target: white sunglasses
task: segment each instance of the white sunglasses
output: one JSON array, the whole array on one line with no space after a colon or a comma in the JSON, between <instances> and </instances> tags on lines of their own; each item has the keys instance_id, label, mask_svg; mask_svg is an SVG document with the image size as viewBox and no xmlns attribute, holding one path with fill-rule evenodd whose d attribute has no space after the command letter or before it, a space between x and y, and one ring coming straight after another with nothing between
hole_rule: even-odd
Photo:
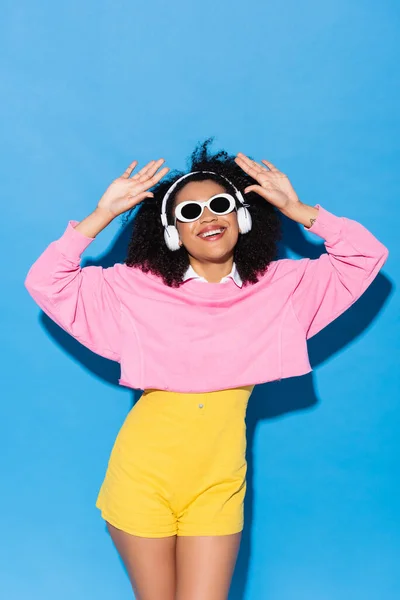
<instances>
[{"instance_id":1,"label":"white sunglasses","mask_svg":"<svg viewBox=\"0 0 400 600\"><path fill-rule=\"evenodd\" d=\"M221 215L228 214L236 208L236 200L231 194L225 193L218 193L210 198L206 201L201 201L189 200L178 204L175 209L175 223L177 219L182 222L192 222L200 218L203 213L206 206L208 207L210 211L217 215Z\"/></svg>"}]
</instances>

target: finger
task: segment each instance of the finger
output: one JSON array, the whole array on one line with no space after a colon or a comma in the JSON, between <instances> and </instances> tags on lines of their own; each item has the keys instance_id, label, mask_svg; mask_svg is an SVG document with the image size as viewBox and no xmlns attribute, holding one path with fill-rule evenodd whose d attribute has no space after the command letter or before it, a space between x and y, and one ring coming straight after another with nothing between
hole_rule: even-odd
<instances>
[{"instance_id":1,"label":"finger","mask_svg":"<svg viewBox=\"0 0 400 600\"><path fill-rule=\"evenodd\" d=\"M169 167L164 167L164 168L150 178L149 178L144 181L137 183L136 182L136 187L137 191L142 192L140 191L148 189L153 186L169 171Z\"/></svg>"},{"instance_id":2,"label":"finger","mask_svg":"<svg viewBox=\"0 0 400 600\"><path fill-rule=\"evenodd\" d=\"M243 160L245 160L247 164L251 165L261 173L263 173L268 170L264 165L262 165L251 159L242 153L238 153L238 157L241 158L243 157Z\"/></svg>"},{"instance_id":3,"label":"finger","mask_svg":"<svg viewBox=\"0 0 400 600\"><path fill-rule=\"evenodd\" d=\"M150 177L153 176L165 161L165 159L161 158L160 158L150 167L146 173L146 176Z\"/></svg>"},{"instance_id":4,"label":"finger","mask_svg":"<svg viewBox=\"0 0 400 600\"><path fill-rule=\"evenodd\" d=\"M134 168L137 166L138 162L137 160L134 160L128 167L125 171L121 177L124 178L129 178ZM139 171L131 178L133 179L139 176L153 166L154 160L153 160L148 163Z\"/></svg>"},{"instance_id":5,"label":"finger","mask_svg":"<svg viewBox=\"0 0 400 600\"><path fill-rule=\"evenodd\" d=\"M165 167L153 175L146 183L149 187L153 186L156 183L170 170L168 167Z\"/></svg>"},{"instance_id":6,"label":"finger","mask_svg":"<svg viewBox=\"0 0 400 600\"><path fill-rule=\"evenodd\" d=\"M134 175L131 179L134 180L139 179L145 174L152 170L156 171L159 166L161 165L164 160L162 158L157 161L153 160L150 161L136 173ZM137 161L133 161L124 173L123 176L124 178L128 178L132 172L133 168L137 165Z\"/></svg>"},{"instance_id":7,"label":"finger","mask_svg":"<svg viewBox=\"0 0 400 600\"><path fill-rule=\"evenodd\" d=\"M252 177L256 179L258 175L260 175L263 171L267 171L260 168L262 167L255 168L251 160L246 161L240 157L236 157L235 160L240 167L248 174Z\"/></svg>"},{"instance_id":8,"label":"finger","mask_svg":"<svg viewBox=\"0 0 400 600\"><path fill-rule=\"evenodd\" d=\"M254 167L257 163L244 154L240 152L238 152L237 157L240 160L250 167L252 166Z\"/></svg>"},{"instance_id":9,"label":"finger","mask_svg":"<svg viewBox=\"0 0 400 600\"><path fill-rule=\"evenodd\" d=\"M255 186L250 186L245 188L244 190L244 194L245 192L246 194L252 191L256 191L256 190L261 187L259 186L253 185Z\"/></svg>"},{"instance_id":10,"label":"finger","mask_svg":"<svg viewBox=\"0 0 400 600\"><path fill-rule=\"evenodd\" d=\"M250 168L254 169L254 172L260 174L266 174L264 173L268 171L266 168L255 161L246 157L247 158L243 159L240 157L237 158L242 161L241 165L245 163L248 168Z\"/></svg>"},{"instance_id":11,"label":"finger","mask_svg":"<svg viewBox=\"0 0 400 600\"><path fill-rule=\"evenodd\" d=\"M137 164L138 160L134 160L127 168L121 176L123 178L129 178L130 175L133 170Z\"/></svg>"},{"instance_id":12,"label":"finger","mask_svg":"<svg viewBox=\"0 0 400 600\"><path fill-rule=\"evenodd\" d=\"M267 159L262 159L262 162L266 164L270 169L271 171L275 171L275 172L279 171L271 162L266 160Z\"/></svg>"},{"instance_id":13,"label":"finger","mask_svg":"<svg viewBox=\"0 0 400 600\"><path fill-rule=\"evenodd\" d=\"M164 160L165 159L161 158L156 161L151 161L152 165L150 163L144 167L141 171L136 174L139 177L133 177L132 180L140 179L139 180L139 181L143 181L154 174L164 161Z\"/></svg>"},{"instance_id":14,"label":"finger","mask_svg":"<svg viewBox=\"0 0 400 600\"><path fill-rule=\"evenodd\" d=\"M153 198L154 196L155 195L151 192L148 192L146 191L139 194L137 194L131 197L131 200L133 200L135 204L147 198Z\"/></svg>"},{"instance_id":15,"label":"finger","mask_svg":"<svg viewBox=\"0 0 400 600\"><path fill-rule=\"evenodd\" d=\"M160 180L161 178L169 169L170 168L166 167L157 173L155 173L155 171L158 167L158 166L151 169L140 177L139 182L140 183L146 184L148 187L150 181L154 181L155 182ZM161 172L163 172L162 173L161 177L158 177Z\"/></svg>"},{"instance_id":16,"label":"finger","mask_svg":"<svg viewBox=\"0 0 400 600\"><path fill-rule=\"evenodd\" d=\"M138 176L139 177L146 173L146 172L154 166L155 162L155 160L151 160L145 165L144 166L141 170L136 173L134 177Z\"/></svg>"},{"instance_id":17,"label":"finger","mask_svg":"<svg viewBox=\"0 0 400 600\"><path fill-rule=\"evenodd\" d=\"M132 209L136 207L139 203L148 198L153 198L154 194L150 192L141 192L143 193L132 195L127 197L126 203L123 209L123 212L125 212Z\"/></svg>"},{"instance_id":18,"label":"finger","mask_svg":"<svg viewBox=\"0 0 400 600\"><path fill-rule=\"evenodd\" d=\"M268 194L267 190L260 185L255 185L245 188L244 193L247 194L250 192L254 192L263 197L267 199L268 199Z\"/></svg>"}]
</instances>

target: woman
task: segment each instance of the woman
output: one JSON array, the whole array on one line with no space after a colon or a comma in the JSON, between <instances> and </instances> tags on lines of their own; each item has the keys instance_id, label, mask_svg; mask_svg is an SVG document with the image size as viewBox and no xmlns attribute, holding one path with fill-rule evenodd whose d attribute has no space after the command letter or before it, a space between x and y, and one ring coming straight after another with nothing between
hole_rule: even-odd
<instances>
[{"instance_id":1,"label":"woman","mask_svg":"<svg viewBox=\"0 0 400 600\"><path fill-rule=\"evenodd\" d=\"M152 161L135 174L136 160L109 186L94 211L80 222L70 221L62 237L50 244L29 270L25 285L39 306L56 322L89 349L121 364L120 384L144 390L118 433L96 503L126 567L136 596L139 600L203 598L221 600L227 597L243 528L243 504L246 488L246 406L255 384L310 372L306 341L347 309L366 290L386 260L389 251L358 222L334 215L320 205L310 206L300 201L287 176L266 159L260 164L240 153L233 158L223 151L209 157L208 140L192 153L190 174L169 174L163 159ZM125 263L108 268L79 266L82 252L113 219L139 205ZM279 212L323 238L327 252L317 259L275 260L277 243L280 237Z\"/></svg>"}]
</instances>

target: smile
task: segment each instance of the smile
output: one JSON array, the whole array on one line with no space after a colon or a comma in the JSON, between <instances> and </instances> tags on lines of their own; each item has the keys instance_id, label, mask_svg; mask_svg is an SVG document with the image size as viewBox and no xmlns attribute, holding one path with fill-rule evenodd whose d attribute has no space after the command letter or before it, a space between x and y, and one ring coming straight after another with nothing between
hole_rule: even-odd
<instances>
[{"instance_id":1,"label":"smile","mask_svg":"<svg viewBox=\"0 0 400 600\"><path fill-rule=\"evenodd\" d=\"M200 238L206 241L215 241L221 239L226 230L225 226L220 228L216 228L198 235Z\"/></svg>"}]
</instances>

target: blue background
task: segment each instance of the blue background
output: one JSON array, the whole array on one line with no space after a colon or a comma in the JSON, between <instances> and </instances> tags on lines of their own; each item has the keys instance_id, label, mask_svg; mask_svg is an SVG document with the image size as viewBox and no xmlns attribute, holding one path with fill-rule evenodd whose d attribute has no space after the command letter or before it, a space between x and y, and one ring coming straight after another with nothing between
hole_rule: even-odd
<instances>
[{"instance_id":1,"label":"blue background","mask_svg":"<svg viewBox=\"0 0 400 600\"><path fill-rule=\"evenodd\" d=\"M175 3L111 1L7 3L2 12L0 44L2 92L2 263L1 326L2 340L1 495L1 587L7 600L33 598L42 600L131 598L130 584L95 504L115 436L135 398L131 390L117 387L118 366L92 354L43 316L22 285L29 266L51 241L61 235L69 219L81 219L91 212L109 183L135 159L141 164L162 156L170 168L186 168L186 159L198 141L215 134L214 150L242 151L258 160L265 157L288 175L302 201L360 221L390 248L389 260L371 287L353 307L309 343L313 374L257 387L248 408L248 487L245 531L229 598L237 600L349 600L354 598L395 600L400 595L399 370L399 301L394 292L399 276L399 4L394 1L279 1ZM123 257L125 240L117 221L101 233L85 254L86 261L106 263ZM285 251L291 256L319 256L322 241L296 224L285 222Z\"/></svg>"}]
</instances>

